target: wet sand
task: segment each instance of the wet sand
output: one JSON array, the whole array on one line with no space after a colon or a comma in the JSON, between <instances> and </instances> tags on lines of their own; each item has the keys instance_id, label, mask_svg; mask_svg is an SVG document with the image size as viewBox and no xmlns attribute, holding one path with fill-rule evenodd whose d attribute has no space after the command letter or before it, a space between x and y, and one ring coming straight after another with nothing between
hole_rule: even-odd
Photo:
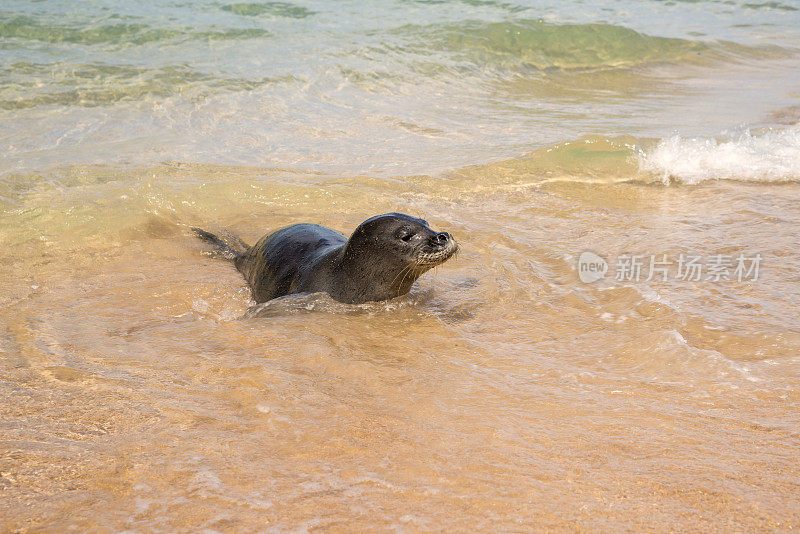
<instances>
[{"instance_id":1,"label":"wet sand","mask_svg":"<svg viewBox=\"0 0 800 534\"><path fill-rule=\"evenodd\" d=\"M5 181L0 228L0 461L0 531L241 530L556 531L785 531L800 528L800 420L798 416L800 263L796 230L800 221L800 184L712 181L691 185L612 181L619 169L599 181L533 181L505 164L467 168L444 176L347 177L264 169L175 165L144 168L76 167ZM245 283L230 264L203 255L204 246L187 232L190 225L234 231L251 243L268 230L293 222L314 221L347 232L368 216L389 211L408 212L454 234L463 247L458 256L420 279L408 299L348 307L317 298L261 317L243 318L251 304ZM621 254L762 255L758 281L668 281L579 281L576 260L587 249L613 262Z\"/></svg>"}]
</instances>

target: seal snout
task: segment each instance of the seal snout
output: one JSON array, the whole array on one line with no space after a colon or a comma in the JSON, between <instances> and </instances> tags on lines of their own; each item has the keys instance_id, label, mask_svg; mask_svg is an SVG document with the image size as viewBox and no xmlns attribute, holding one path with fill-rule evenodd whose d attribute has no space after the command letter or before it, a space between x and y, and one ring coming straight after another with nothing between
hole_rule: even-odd
<instances>
[{"instance_id":1,"label":"seal snout","mask_svg":"<svg viewBox=\"0 0 800 534\"><path fill-rule=\"evenodd\" d=\"M417 261L422 265L434 265L442 263L451 257L458 249L458 245L453 236L446 232L441 232L431 235L428 239L426 245L422 247L418 254Z\"/></svg>"}]
</instances>

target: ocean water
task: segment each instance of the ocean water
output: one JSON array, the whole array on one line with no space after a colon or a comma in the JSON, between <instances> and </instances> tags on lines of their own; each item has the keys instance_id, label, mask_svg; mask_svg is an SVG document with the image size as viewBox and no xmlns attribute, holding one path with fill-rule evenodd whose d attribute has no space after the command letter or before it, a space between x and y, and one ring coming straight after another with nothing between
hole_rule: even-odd
<instances>
[{"instance_id":1,"label":"ocean water","mask_svg":"<svg viewBox=\"0 0 800 534\"><path fill-rule=\"evenodd\" d=\"M9 1L3 3L0 22L2 70L0 77L0 149L4 155L0 173L39 170L71 164L149 164L170 161L231 165L252 165L344 173L434 173L515 156L584 135L635 136L642 144L674 135L732 139L750 129L776 128L776 115L795 108L797 96L798 7L791 3L735 1L536 2L532 5L489 1L348 3L103 2Z\"/></svg>"},{"instance_id":2,"label":"ocean water","mask_svg":"<svg viewBox=\"0 0 800 534\"><path fill-rule=\"evenodd\" d=\"M800 4L794 0L606 0L594 1L412 0L269 2L4 0L0 6L0 498L0 530L17 531L508 531L787 531L799 528L800 346ZM408 298L346 307L314 295L255 309L243 280L231 265L207 256L189 226L232 231L252 244L266 232L294 222L317 222L347 234L368 217L393 210L420 216L459 239L461 254L420 279ZM587 251L607 265L607 276L587 284L581 261ZM681 271L695 257L705 270L695 278Z\"/></svg>"}]
</instances>

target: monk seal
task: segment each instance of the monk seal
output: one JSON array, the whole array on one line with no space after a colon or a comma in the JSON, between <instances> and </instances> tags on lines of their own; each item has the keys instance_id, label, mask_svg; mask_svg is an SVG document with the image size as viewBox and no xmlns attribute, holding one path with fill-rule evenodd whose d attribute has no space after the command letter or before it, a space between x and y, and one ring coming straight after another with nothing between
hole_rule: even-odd
<instances>
[{"instance_id":1,"label":"monk seal","mask_svg":"<svg viewBox=\"0 0 800 534\"><path fill-rule=\"evenodd\" d=\"M191 228L197 236L214 245L216 254L231 260L247 281L255 301L259 303L290 294L324 292L337 301L352 304L391 299L408 293L414 282L425 272L449 259L459 248L457 242L449 233L433 231L425 220L398 213L389 213L372 217L360 224L348 239L338 232L316 224L304 223L288 226L267 235L250 247L236 237L222 238L198 228Z\"/></svg>"}]
</instances>

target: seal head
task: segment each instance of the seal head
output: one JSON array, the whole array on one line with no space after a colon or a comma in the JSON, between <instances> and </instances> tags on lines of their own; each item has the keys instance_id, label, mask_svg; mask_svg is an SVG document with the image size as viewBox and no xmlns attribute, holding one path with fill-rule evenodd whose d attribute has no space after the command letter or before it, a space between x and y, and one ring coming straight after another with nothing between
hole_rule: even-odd
<instances>
[{"instance_id":1,"label":"seal head","mask_svg":"<svg viewBox=\"0 0 800 534\"><path fill-rule=\"evenodd\" d=\"M448 232L434 232L426 221L403 214L390 213L370 218L357 227L342 250L336 270L348 281L349 290L332 292L331 296L337 300L348 301L346 295L352 293L357 285L362 289L354 293L364 293L364 300L384 300L406 294L414 283L423 273L447 260L458 251L458 243Z\"/></svg>"}]
</instances>

